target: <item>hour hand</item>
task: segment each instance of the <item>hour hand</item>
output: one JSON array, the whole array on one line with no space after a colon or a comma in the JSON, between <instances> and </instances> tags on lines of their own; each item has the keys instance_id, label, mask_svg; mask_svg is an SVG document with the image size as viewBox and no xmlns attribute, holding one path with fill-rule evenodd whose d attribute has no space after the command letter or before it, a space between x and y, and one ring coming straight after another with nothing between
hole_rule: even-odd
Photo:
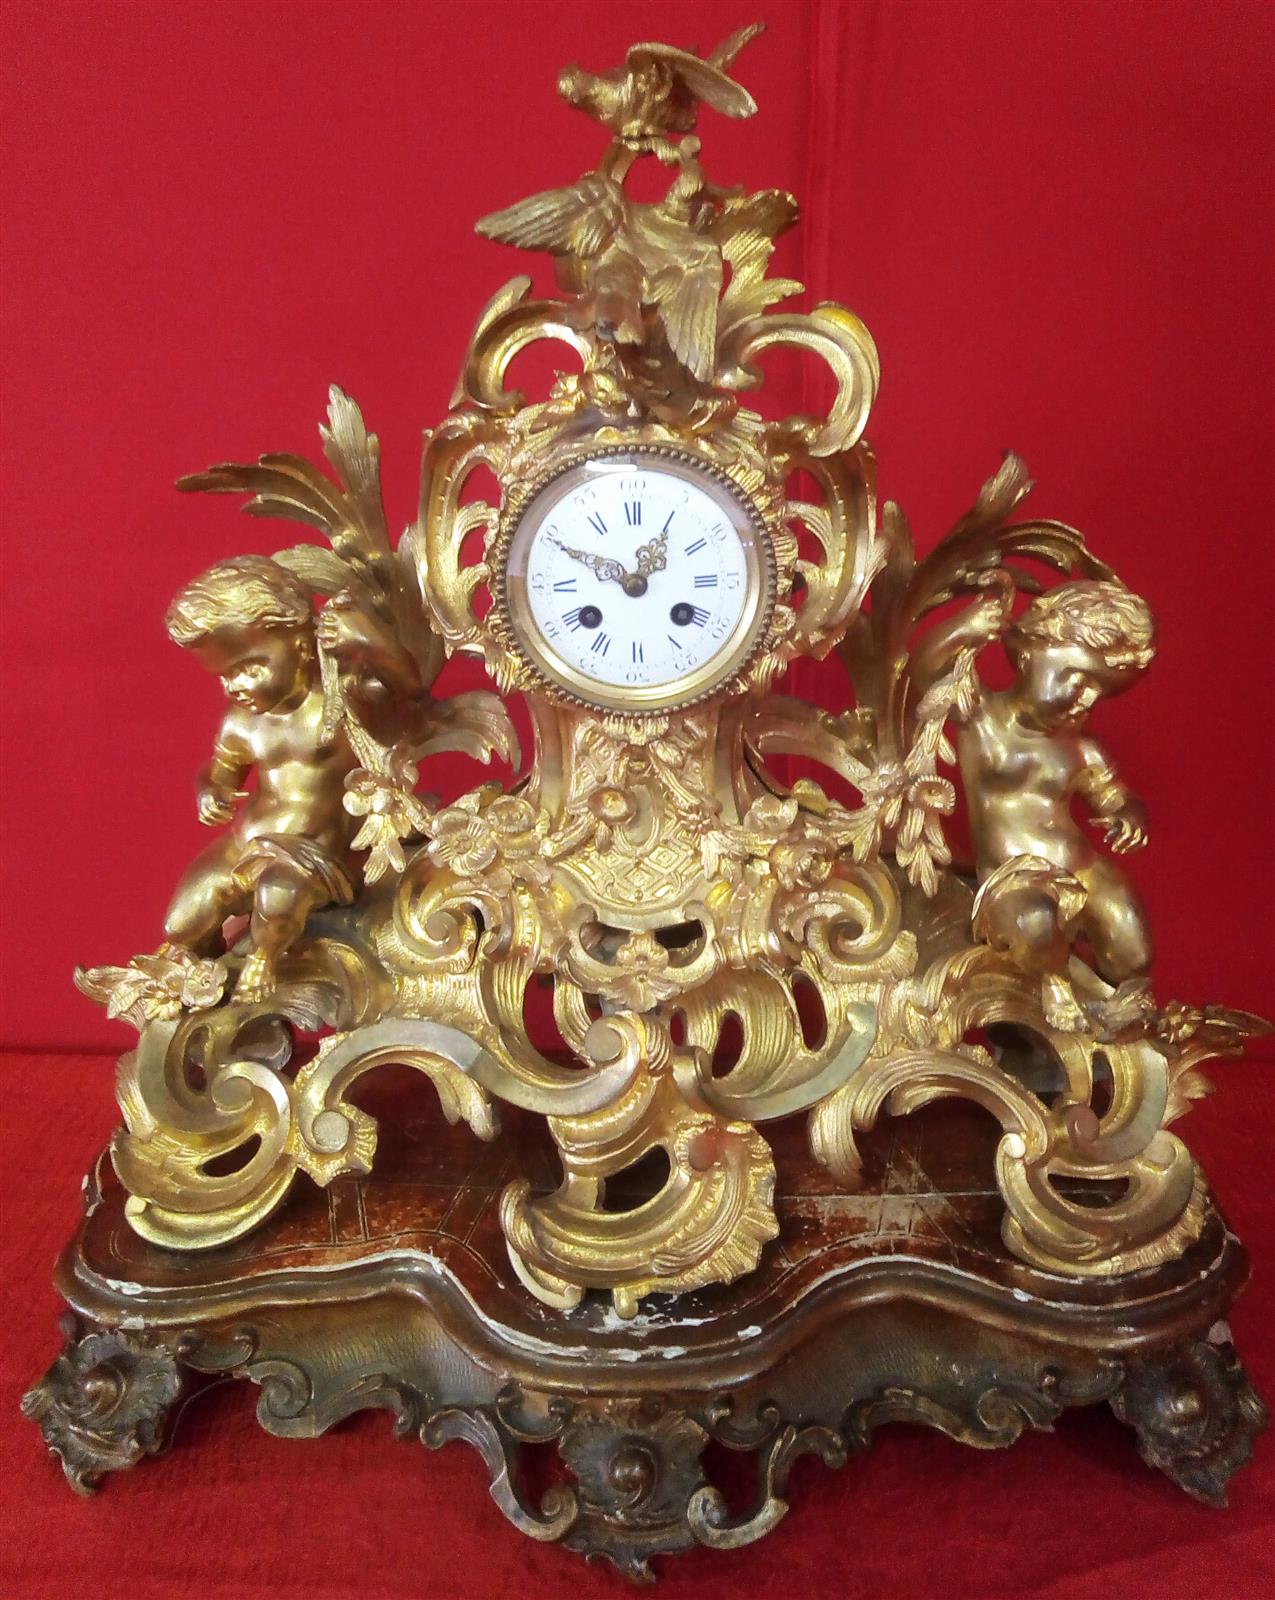
<instances>
[{"instance_id":1,"label":"hour hand","mask_svg":"<svg viewBox=\"0 0 1275 1600\"><path fill-rule=\"evenodd\" d=\"M623 583L628 576L625 568L615 560L570 547L555 538L551 541L570 557L589 568L602 580Z\"/></svg>"}]
</instances>

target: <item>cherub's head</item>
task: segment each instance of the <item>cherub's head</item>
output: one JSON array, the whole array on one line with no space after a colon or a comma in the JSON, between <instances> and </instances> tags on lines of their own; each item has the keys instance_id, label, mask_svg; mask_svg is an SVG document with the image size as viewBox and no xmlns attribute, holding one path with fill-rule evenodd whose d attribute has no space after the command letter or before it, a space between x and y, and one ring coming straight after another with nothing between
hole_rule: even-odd
<instances>
[{"instance_id":1,"label":"cherub's head","mask_svg":"<svg viewBox=\"0 0 1275 1600\"><path fill-rule=\"evenodd\" d=\"M1099 697L1120 693L1149 665L1154 655L1154 622L1145 601L1121 585L1110 581L1073 581L1041 595L1011 626L1005 642L1018 674L1017 688L1029 719L1047 732L1081 724Z\"/></svg>"},{"instance_id":2,"label":"cherub's head","mask_svg":"<svg viewBox=\"0 0 1275 1600\"><path fill-rule=\"evenodd\" d=\"M228 699L259 713L271 710L294 694L307 679L314 654L313 613L309 594L291 573L267 557L251 555L216 563L183 589L170 605L165 620L169 636L180 646L191 649L209 669L221 678Z\"/></svg>"}]
</instances>

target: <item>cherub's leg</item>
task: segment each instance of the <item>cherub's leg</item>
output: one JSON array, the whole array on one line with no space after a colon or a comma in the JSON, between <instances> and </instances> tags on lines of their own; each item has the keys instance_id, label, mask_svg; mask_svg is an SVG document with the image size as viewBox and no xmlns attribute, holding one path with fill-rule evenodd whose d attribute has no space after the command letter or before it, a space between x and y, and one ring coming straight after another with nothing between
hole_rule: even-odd
<instances>
[{"instance_id":1,"label":"cherub's leg","mask_svg":"<svg viewBox=\"0 0 1275 1600\"><path fill-rule=\"evenodd\" d=\"M279 862L262 872L255 885L250 926L254 952L245 963L236 987L236 998L243 1000L262 999L274 989L277 959L300 937L310 912L326 901L325 891L297 870Z\"/></svg>"},{"instance_id":2,"label":"cherub's leg","mask_svg":"<svg viewBox=\"0 0 1275 1600\"><path fill-rule=\"evenodd\" d=\"M189 867L177 886L165 918L165 937L170 943L182 946L201 956L219 955L224 947L221 930L226 918L247 909L247 895L233 880L231 842L219 840L205 849Z\"/></svg>"},{"instance_id":3,"label":"cherub's leg","mask_svg":"<svg viewBox=\"0 0 1275 1600\"><path fill-rule=\"evenodd\" d=\"M1124 875L1104 861L1097 861L1080 875L1088 891L1088 899L1080 920L1080 927L1090 946L1100 977L1117 986L1127 980L1144 978L1149 974L1153 960L1153 944L1145 910L1138 896Z\"/></svg>"}]
</instances>

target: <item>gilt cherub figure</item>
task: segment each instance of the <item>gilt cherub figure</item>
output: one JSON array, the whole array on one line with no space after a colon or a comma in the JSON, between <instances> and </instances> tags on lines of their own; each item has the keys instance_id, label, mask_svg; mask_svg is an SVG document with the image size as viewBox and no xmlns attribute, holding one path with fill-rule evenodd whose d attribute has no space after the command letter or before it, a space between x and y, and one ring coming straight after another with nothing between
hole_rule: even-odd
<instances>
[{"instance_id":1,"label":"gilt cherub figure","mask_svg":"<svg viewBox=\"0 0 1275 1600\"><path fill-rule=\"evenodd\" d=\"M502 704L485 690L436 699L432 688L446 656L442 640L430 623L415 576L409 544L401 555L390 544L380 492L378 444L354 402L334 387L322 439L336 482L301 457L274 454L254 464L227 463L181 481L182 489L248 495L249 512L298 520L326 534L330 549L314 544L219 562L181 590L166 614L168 633L220 679L230 702L199 784L199 820L227 830L194 861L181 878L165 918L165 941L157 951L120 965L80 969L75 980L83 992L139 1025L218 1004L233 964L225 961L227 922L248 917L248 947L234 989L235 1001L258 1002L275 991L280 958L301 939L312 911L354 904L363 886L404 865L404 843L421 837L430 812L415 790L420 758L448 750L518 764L518 742Z\"/></svg>"},{"instance_id":2,"label":"gilt cherub figure","mask_svg":"<svg viewBox=\"0 0 1275 1600\"><path fill-rule=\"evenodd\" d=\"M220 954L226 919L247 914L252 947L235 986L237 1000L263 999L274 988L278 959L299 937L312 910L354 902L363 875L349 780L363 768L354 730L371 729L387 737L435 734L440 712L425 686L418 663L383 623L346 591L336 593L315 617L306 583L274 559L251 555L216 564L181 591L166 613L167 632L221 680L230 704L216 736L212 759L199 778L199 820L211 826L230 824L228 831L201 854L181 878L164 922L167 945L204 957ZM324 682L320 654L331 661L335 676ZM241 787L255 771L256 789Z\"/></svg>"},{"instance_id":3,"label":"gilt cherub figure","mask_svg":"<svg viewBox=\"0 0 1275 1600\"><path fill-rule=\"evenodd\" d=\"M1144 984L1152 962L1152 942L1143 902L1123 872L1097 851L1072 813L1073 798L1088 809L1113 851L1120 854L1145 845L1148 825L1142 803L1117 775L1104 749L1083 730L1096 701L1122 692L1149 666L1154 654L1154 624L1146 602L1115 581L1071 581L1039 596L1019 617L1009 619L1013 580L1000 570L991 574L987 592L957 617L933 630L913 655L912 676L923 686L948 670L961 650L980 647L1002 634L1016 676L1010 688L998 691L983 685L966 712L955 711L958 762L968 803L978 876L982 881L1019 856L1047 863L1083 886L1084 902L1069 921L1089 949L1097 972L1111 986Z\"/></svg>"},{"instance_id":4,"label":"gilt cherub figure","mask_svg":"<svg viewBox=\"0 0 1275 1600\"><path fill-rule=\"evenodd\" d=\"M267 557L251 555L218 563L181 590L165 616L169 636L221 679L229 704L198 786L198 819L210 827L229 823L228 830L198 856L180 880L165 918L166 941L202 957L221 954L226 919L248 914L252 947L235 988L238 999L258 999L272 989L278 959L300 934L311 911L323 905L352 903L360 873L350 847L354 821L343 805L346 778L359 764L341 724L333 726L320 674L312 603L299 579ZM255 772L255 789L243 788Z\"/></svg>"}]
</instances>

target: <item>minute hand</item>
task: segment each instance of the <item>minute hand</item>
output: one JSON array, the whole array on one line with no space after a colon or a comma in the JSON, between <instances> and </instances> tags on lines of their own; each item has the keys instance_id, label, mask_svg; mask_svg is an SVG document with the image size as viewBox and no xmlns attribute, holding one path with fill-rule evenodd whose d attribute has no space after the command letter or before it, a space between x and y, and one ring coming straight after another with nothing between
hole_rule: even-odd
<instances>
[{"instance_id":1,"label":"minute hand","mask_svg":"<svg viewBox=\"0 0 1275 1600\"><path fill-rule=\"evenodd\" d=\"M649 543L641 545L636 552L637 561L636 574L643 577L665 570L667 565L667 550L668 536L663 532Z\"/></svg>"},{"instance_id":2,"label":"minute hand","mask_svg":"<svg viewBox=\"0 0 1275 1600\"><path fill-rule=\"evenodd\" d=\"M623 583L629 575L624 567L617 561L567 546L555 538L553 542L570 557L589 568L603 581L609 580Z\"/></svg>"}]
</instances>

